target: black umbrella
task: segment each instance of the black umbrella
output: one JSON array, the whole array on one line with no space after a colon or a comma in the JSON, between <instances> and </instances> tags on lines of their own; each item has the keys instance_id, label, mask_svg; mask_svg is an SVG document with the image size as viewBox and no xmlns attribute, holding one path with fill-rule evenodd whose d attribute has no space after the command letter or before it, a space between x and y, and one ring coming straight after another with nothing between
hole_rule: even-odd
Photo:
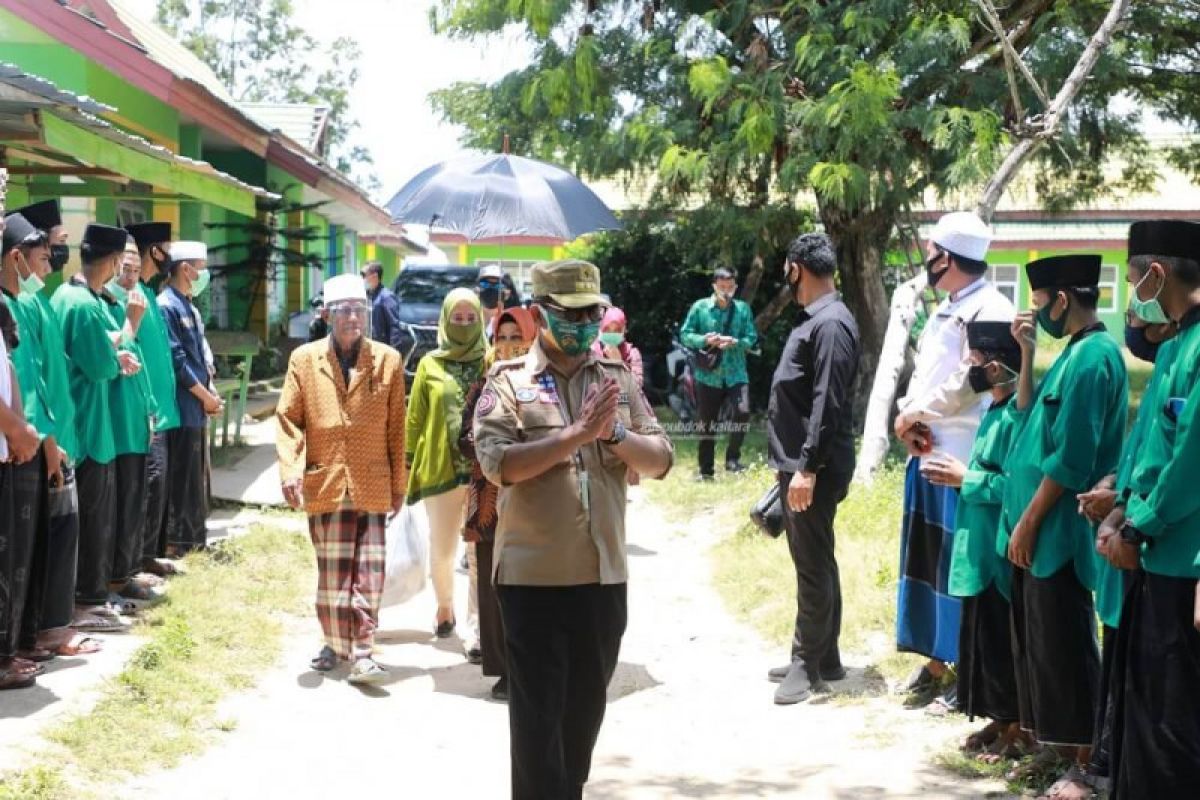
<instances>
[{"instance_id":1,"label":"black umbrella","mask_svg":"<svg viewBox=\"0 0 1200 800\"><path fill-rule=\"evenodd\" d=\"M588 232L620 229L622 225L598 197L574 175L558 167L526 158L504 154L466 156L429 167L412 179L386 205L395 222L435 226L465 235L470 240L524 236L552 238L569 242Z\"/></svg>"}]
</instances>

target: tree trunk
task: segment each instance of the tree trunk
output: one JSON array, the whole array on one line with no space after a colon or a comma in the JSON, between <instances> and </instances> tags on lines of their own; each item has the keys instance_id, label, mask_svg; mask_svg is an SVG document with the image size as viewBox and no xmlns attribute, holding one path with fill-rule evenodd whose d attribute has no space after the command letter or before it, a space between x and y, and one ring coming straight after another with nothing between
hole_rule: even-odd
<instances>
[{"instance_id":1,"label":"tree trunk","mask_svg":"<svg viewBox=\"0 0 1200 800\"><path fill-rule=\"evenodd\" d=\"M828 234L834 243L843 298L855 317L859 328L861 353L853 398L852 408L856 426L860 425L865 417L870 386L884 341L889 314L888 301L883 282L883 260L895 221L895 213L885 209L872 209L864 211L849 211L821 202L819 213Z\"/></svg>"}]
</instances>

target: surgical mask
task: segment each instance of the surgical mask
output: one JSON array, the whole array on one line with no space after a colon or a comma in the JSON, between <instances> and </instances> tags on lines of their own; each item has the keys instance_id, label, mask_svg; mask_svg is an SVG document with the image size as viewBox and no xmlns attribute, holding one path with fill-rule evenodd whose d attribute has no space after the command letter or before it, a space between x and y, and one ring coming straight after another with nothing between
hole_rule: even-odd
<instances>
[{"instance_id":1,"label":"surgical mask","mask_svg":"<svg viewBox=\"0 0 1200 800\"><path fill-rule=\"evenodd\" d=\"M616 347L620 345L624 342L624 334L621 332L601 332L599 336L600 341L604 344L611 347Z\"/></svg>"},{"instance_id":2,"label":"surgical mask","mask_svg":"<svg viewBox=\"0 0 1200 800\"><path fill-rule=\"evenodd\" d=\"M927 260L925 264L927 279L927 283L930 288L935 288L949 270L949 265L939 272L934 272L932 268L936 262L946 255L944 252L940 252Z\"/></svg>"},{"instance_id":3,"label":"surgical mask","mask_svg":"<svg viewBox=\"0 0 1200 800\"><path fill-rule=\"evenodd\" d=\"M493 309L499 306L500 302L500 289L493 287L486 287L479 290L480 301L482 306L489 309Z\"/></svg>"},{"instance_id":4,"label":"surgical mask","mask_svg":"<svg viewBox=\"0 0 1200 800\"><path fill-rule=\"evenodd\" d=\"M563 319L552 313L546 313L547 325L556 344L563 353L569 357L577 357L587 352L599 335L600 321L571 322Z\"/></svg>"},{"instance_id":5,"label":"surgical mask","mask_svg":"<svg viewBox=\"0 0 1200 800\"><path fill-rule=\"evenodd\" d=\"M1041 328L1052 337L1059 340L1065 336L1069 307L1065 310L1062 315L1057 321L1051 318L1050 311L1057 302L1056 298L1037 310L1037 320Z\"/></svg>"},{"instance_id":6,"label":"surgical mask","mask_svg":"<svg viewBox=\"0 0 1200 800\"><path fill-rule=\"evenodd\" d=\"M1136 284L1130 298L1129 308L1138 318L1150 324L1164 324L1170 320L1162 308L1158 298L1162 291L1164 284L1160 284L1158 291L1151 300L1143 301L1138 298L1138 290L1152 273L1148 270L1140 281Z\"/></svg>"},{"instance_id":7,"label":"surgical mask","mask_svg":"<svg viewBox=\"0 0 1200 800\"><path fill-rule=\"evenodd\" d=\"M211 274L209 270L205 269L198 272L196 279L192 282L192 297L199 297L209 286L211 279Z\"/></svg>"},{"instance_id":8,"label":"surgical mask","mask_svg":"<svg viewBox=\"0 0 1200 800\"><path fill-rule=\"evenodd\" d=\"M20 294L29 296L36 295L45 285L44 281L34 273L32 271L28 277L19 278Z\"/></svg>"},{"instance_id":9,"label":"surgical mask","mask_svg":"<svg viewBox=\"0 0 1200 800\"><path fill-rule=\"evenodd\" d=\"M1145 327L1137 327L1127 324L1125 328L1125 344L1132 354L1137 358L1145 362L1154 363L1156 359L1160 344L1152 342L1147 338Z\"/></svg>"},{"instance_id":10,"label":"surgical mask","mask_svg":"<svg viewBox=\"0 0 1200 800\"><path fill-rule=\"evenodd\" d=\"M105 287L109 294L113 296L119 302L123 303L127 300L128 292L118 281L115 277L108 281Z\"/></svg>"},{"instance_id":11,"label":"surgical mask","mask_svg":"<svg viewBox=\"0 0 1200 800\"><path fill-rule=\"evenodd\" d=\"M52 244L50 247L50 265L52 270L56 272L60 271L66 266L69 261L70 255L70 250L67 244Z\"/></svg>"}]
</instances>

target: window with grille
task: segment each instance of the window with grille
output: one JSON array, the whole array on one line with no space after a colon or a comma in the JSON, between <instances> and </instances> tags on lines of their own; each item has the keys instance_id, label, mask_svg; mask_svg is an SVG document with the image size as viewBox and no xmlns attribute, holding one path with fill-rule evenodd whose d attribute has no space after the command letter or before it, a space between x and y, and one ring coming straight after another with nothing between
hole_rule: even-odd
<instances>
[{"instance_id":1,"label":"window with grille","mask_svg":"<svg viewBox=\"0 0 1200 800\"><path fill-rule=\"evenodd\" d=\"M1118 267L1113 264L1102 264L1099 283L1099 292L1098 311L1111 312L1118 310Z\"/></svg>"},{"instance_id":2,"label":"window with grille","mask_svg":"<svg viewBox=\"0 0 1200 800\"><path fill-rule=\"evenodd\" d=\"M1015 264L997 264L990 266L986 274L989 281L1016 306L1018 303L1020 266Z\"/></svg>"}]
</instances>

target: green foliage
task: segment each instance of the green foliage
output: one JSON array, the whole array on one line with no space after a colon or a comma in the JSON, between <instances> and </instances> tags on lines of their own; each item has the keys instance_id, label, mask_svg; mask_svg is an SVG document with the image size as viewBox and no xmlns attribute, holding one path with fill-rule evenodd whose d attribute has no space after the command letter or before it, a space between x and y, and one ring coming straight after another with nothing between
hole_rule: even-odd
<instances>
[{"instance_id":1,"label":"green foliage","mask_svg":"<svg viewBox=\"0 0 1200 800\"><path fill-rule=\"evenodd\" d=\"M328 107L330 119L324 156L328 156L335 168L347 175L357 172L358 183L372 190L378 187L377 179L366 168L374 162L368 150L352 142L352 137L359 124L350 113L349 93L359 76L357 63L362 52L354 38L342 37L322 48L312 34L295 23L293 0L159 0L155 19L211 68L230 93L239 101L304 103ZM313 69L314 62L324 65L322 69Z\"/></svg>"}]
</instances>

